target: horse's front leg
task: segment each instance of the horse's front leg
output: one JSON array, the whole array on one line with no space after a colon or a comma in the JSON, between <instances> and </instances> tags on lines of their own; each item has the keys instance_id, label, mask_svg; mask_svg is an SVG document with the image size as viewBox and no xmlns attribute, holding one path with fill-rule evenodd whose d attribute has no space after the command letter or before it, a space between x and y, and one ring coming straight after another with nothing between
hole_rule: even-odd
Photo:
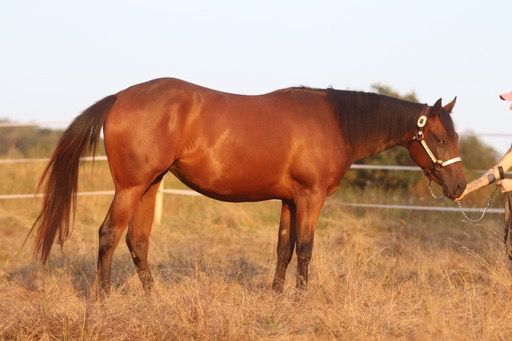
<instances>
[{"instance_id":1,"label":"horse's front leg","mask_svg":"<svg viewBox=\"0 0 512 341\"><path fill-rule=\"evenodd\" d=\"M303 191L295 200L296 204L297 246L296 250L297 258L297 288L305 288L308 280L308 268L312 255L314 236L314 234L320 211L324 203L326 195L324 191L318 190Z\"/></svg>"}]
</instances>

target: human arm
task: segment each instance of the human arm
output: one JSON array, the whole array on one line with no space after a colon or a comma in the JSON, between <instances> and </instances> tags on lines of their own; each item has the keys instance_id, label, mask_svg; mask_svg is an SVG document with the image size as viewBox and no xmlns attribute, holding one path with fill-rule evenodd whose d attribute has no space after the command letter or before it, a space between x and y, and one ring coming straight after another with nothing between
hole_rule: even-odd
<instances>
[{"instance_id":1,"label":"human arm","mask_svg":"<svg viewBox=\"0 0 512 341\"><path fill-rule=\"evenodd\" d=\"M512 167L512 147L493 168L491 168L480 177L467 184L466 188L462 194L455 200L460 201L469 194L498 180L500 179L499 169L497 168L501 166L505 171ZM506 181L501 181L498 183L503 184L503 189L508 188L510 185L510 190L512 190L512 182Z\"/></svg>"}]
</instances>

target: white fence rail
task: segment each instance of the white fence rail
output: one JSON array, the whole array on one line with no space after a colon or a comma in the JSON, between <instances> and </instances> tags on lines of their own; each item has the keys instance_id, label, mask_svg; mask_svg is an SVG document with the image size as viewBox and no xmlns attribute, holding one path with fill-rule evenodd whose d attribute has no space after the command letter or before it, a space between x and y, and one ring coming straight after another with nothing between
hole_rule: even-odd
<instances>
[{"instance_id":1,"label":"white fence rail","mask_svg":"<svg viewBox=\"0 0 512 341\"><path fill-rule=\"evenodd\" d=\"M339 205L347 207L360 208L392 209L397 210L432 211L441 212L458 212L461 210L456 207L430 206L418 205L383 204L356 203L338 202ZM159 224L162 218L163 198L163 194L169 194L189 196L202 196L201 194L192 190L163 188L163 180L157 196L157 201L155 207L154 217L155 223ZM421 171L420 167L410 166L386 165L370 165L354 164L350 169L361 169L395 171ZM36 194L0 194L0 200L6 200L29 199L42 198L45 194L38 193ZM92 191L78 192L77 196L114 196L114 190L107 190L105 191ZM486 212L492 214L504 214L504 209L491 208ZM480 213L484 210L480 208L465 208L465 212L476 212ZM28 159L31 160L38 160L38 162L48 161L48 159ZM96 160L106 160L106 157L97 157ZM83 161L92 161L92 158L83 158ZM18 159L16 163L21 163L20 161L25 159Z\"/></svg>"},{"instance_id":2,"label":"white fence rail","mask_svg":"<svg viewBox=\"0 0 512 341\"><path fill-rule=\"evenodd\" d=\"M429 211L452 212L458 212L461 210L457 207L430 206L418 205L381 204L350 203L343 202L338 202L339 205L348 207L361 208L370 208L391 209L406 210ZM8 194L0 195L0 200L28 199L41 198L45 195L37 192L37 194ZM189 196L203 196L203 195L192 190L178 189L165 189L161 188L159 192L163 194L169 194ZM114 196L114 190L109 190L107 191L79 192L78 191L77 196ZM161 214L162 206L160 199L156 204L155 213L156 217L160 217L155 219L158 223L161 219ZM504 209L490 208L486 213L496 214L500 214L504 213ZM484 211L482 208L465 208L465 212L476 212L480 213Z\"/></svg>"},{"instance_id":3,"label":"white fence rail","mask_svg":"<svg viewBox=\"0 0 512 341\"><path fill-rule=\"evenodd\" d=\"M15 164L32 163L36 163L47 162L51 159L47 158L15 158L13 159L0 159L0 164ZM85 157L81 158L81 161L106 161L108 157L104 156L97 156L95 157Z\"/></svg>"}]
</instances>

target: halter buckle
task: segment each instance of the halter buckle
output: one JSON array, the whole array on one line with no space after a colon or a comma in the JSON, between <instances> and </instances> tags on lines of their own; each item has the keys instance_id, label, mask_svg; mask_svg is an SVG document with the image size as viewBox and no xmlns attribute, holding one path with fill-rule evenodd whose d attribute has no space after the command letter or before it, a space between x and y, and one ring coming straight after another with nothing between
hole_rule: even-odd
<instances>
[{"instance_id":1,"label":"halter buckle","mask_svg":"<svg viewBox=\"0 0 512 341\"><path fill-rule=\"evenodd\" d=\"M436 160L436 162L434 164L434 168L437 172L438 171L445 165L443 165L443 161L441 160Z\"/></svg>"},{"instance_id":2,"label":"halter buckle","mask_svg":"<svg viewBox=\"0 0 512 341\"><path fill-rule=\"evenodd\" d=\"M426 125L427 121L427 117L425 115L422 115L418 118L417 123L417 127L422 128Z\"/></svg>"}]
</instances>

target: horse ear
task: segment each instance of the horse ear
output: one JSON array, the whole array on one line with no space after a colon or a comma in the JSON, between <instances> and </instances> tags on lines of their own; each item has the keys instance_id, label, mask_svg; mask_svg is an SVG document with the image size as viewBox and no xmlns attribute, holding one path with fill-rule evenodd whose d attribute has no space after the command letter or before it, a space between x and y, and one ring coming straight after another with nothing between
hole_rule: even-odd
<instances>
[{"instance_id":1,"label":"horse ear","mask_svg":"<svg viewBox=\"0 0 512 341\"><path fill-rule=\"evenodd\" d=\"M455 98L449 103L444 106L443 105L443 109L448 113L451 114L453 110L453 108L456 102L457 97L453 97Z\"/></svg>"},{"instance_id":2,"label":"horse ear","mask_svg":"<svg viewBox=\"0 0 512 341\"><path fill-rule=\"evenodd\" d=\"M440 97L431 108L429 114L430 117L434 116L440 113L440 112L442 108L442 100Z\"/></svg>"}]
</instances>

